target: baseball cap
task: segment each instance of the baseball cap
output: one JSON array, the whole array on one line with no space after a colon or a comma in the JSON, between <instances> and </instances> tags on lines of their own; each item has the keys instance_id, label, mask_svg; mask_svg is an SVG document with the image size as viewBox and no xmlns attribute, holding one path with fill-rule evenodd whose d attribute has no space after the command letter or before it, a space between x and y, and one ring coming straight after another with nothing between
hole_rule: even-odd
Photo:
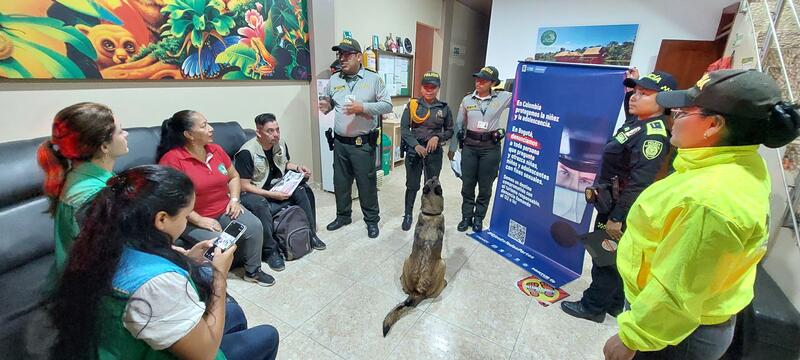
<instances>
[{"instance_id":1,"label":"baseball cap","mask_svg":"<svg viewBox=\"0 0 800 360\"><path fill-rule=\"evenodd\" d=\"M676 90L677 86L677 83L672 75L668 73L659 71L655 71L639 79L627 78L622 83L627 87L633 88L637 86L647 89L659 91L669 91Z\"/></svg>"},{"instance_id":2,"label":"baseball cap","mask_svg":"<svg viewBox=\"0 0 800 360\"><path fill-rule=\"evenodd\" d=\"M473 77L475 77L493 81L495 84L499 83L499 71L495 67L491 66L487 66L482 68L479 72L473 74Z\"/></svg>"},{"instance_id":3,"label":"baseball cap","mask_svg":"<svg viewBox=\"0 0 800 360\"><path fill-rule=\"evenodd\" d=\"M421 81L422 86L423 85L428 85L428 84L437 86L438 88L441 84L441 82L440 75L436 72L432 71L429 71L425 73L424 74Z\"/></svg>"},{"instance_id":4,"label":"baseball cap","mask_svg":"<svg viewBox=\"0 0 800 360\"><path fill-rule=\"evenodd\" d=\"M697 82L695 86L687 90L662 92L657 95L656 100L659 105L666 108L679 108L691 106L697 106L716 113L735 115L739 117L762 119L766 119L775 105L781 101L781 93L777 85L772 78L765 74L757 71L735 69L737 70L721 70L706 74Z\"/></svg>"},{"instance_id":5,"label":"baseball cap","mask_svg":"<svg viewBox=\"0 0 800 360\"><path fill-rule=\"evenodd\" d=\"M362 52L360 44L354 39L345 38L337 45L332 47L332 50L338 52Z\"/></svg>"}]
</instances>

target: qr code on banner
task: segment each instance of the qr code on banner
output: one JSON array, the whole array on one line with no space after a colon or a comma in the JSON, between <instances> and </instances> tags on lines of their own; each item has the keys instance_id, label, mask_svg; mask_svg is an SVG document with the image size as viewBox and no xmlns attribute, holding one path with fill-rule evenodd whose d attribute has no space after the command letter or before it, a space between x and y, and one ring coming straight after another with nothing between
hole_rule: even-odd
<instances>
[{"instance_id":1,"label":"qr code on banner","mask_svg":"<svg viewBox=\"0 0 800 360\"><path fill-rule=\"evenodd\" d=\"M508 236L519 243L524 245L526 237L526 232L527 228L521 224L518 223L512 219L509 219L509 225Z\"/></svg>"}]
</instances>

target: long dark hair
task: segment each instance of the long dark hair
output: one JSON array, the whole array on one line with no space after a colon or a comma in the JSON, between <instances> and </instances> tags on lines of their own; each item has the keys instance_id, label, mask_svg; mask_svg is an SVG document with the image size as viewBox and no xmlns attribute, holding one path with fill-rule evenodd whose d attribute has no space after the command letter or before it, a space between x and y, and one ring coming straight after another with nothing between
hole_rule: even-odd
<instances>
[{"instance_id":1,"label":"long dark hair","mask_svg":"<svg viewBox=\"0 0 800 360\"><path fill-rule=\"evenodd\" d=\"M63 109L57 113L53 121L51 138L40 145L37 151L37 160L40 166L45 171L44 193L50 200L49 212L53 215L64 186L66 174L72 165L72 161L89 161L99 150L101 146L111 140L115 130L114 117L112 111L105 105L87 102L75 104Z\"/></svg>"},{"instance_id":2,"label":"long dark hair","mask_svg":"<svg viewBox=\"0 0 800 360\"><path fill-rule=\"evenodd\" d=\"M779 148L789 143L798 137L800 126L800 114L798 110L798 105L784 102L777 102L769 111L765 119L757 119L744 117L733 114L721 114L701 109L704 116L722 116L726 121L726 125L729 129L721 145L728 146L738 146L762 144L770 148Z\"/></svg>"},{"instance_id":3,"label":"long dark hair","mask_svg":"<svg viewBox=\"0 0 800 360\"><path fill-rule=\"evenodd\" d=\"M156 159L159 160L169 151L175 148L185 146L187 141L183 133L192 129L196 112L192 110L184 110L177 112L162 122L160 143L157 148L157 154Z\"/></svg>"},{"instance_id":4,"label":"long dark hair","mask_svg":"<svg viewBox=\"0 0 800 360\"><path fill-rule=\"evenodd\" d=\"M50 300L50 310L54 326L59 332L52 354L54 359L73 357L77 354L85 354L85 358L97 359L97 350L101 318L100 307L103 299L113 295L112 282L125 246L164 258L189 272L198 289L201 298L210 306L209 302L217 301L212 291L209 277L201 277L198 266L194 266L190 260L172 249L172 238L154 227L154 220L157 213L163 211L172 216L190 204L194 191L193 183L186 175L174 169L155 165L143 165L125 171L110 179L107 185L88 206L86 220L72 248L66 267L55 292Z\"/></svg>"}]
</instances>

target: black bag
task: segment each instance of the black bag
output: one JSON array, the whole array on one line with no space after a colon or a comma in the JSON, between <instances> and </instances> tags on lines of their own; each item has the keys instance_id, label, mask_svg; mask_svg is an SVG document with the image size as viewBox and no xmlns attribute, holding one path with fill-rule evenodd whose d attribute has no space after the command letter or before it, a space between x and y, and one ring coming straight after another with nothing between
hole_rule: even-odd
<instances>
[{"instance_id":1,"label":"black bag","mask_svg":"<svg viewBox=\"0 0 800 360\"><path fill-rule=\"evenodd\" d=\"M311 252L311 247L310 243L312 234L307 217L303 211L299 206L293 205L281 210L273 216L273 225L274 237L282 254L287 261L296 260Z\"/></svg>"}]
</instances>

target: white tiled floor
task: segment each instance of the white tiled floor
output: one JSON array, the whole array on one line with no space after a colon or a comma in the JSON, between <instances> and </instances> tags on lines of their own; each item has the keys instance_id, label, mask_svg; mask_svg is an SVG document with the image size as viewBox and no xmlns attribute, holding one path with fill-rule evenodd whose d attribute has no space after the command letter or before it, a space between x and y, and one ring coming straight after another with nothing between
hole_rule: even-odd
<instances>
[{"instance_id":1,"label":"white tiled floor","mask_svg":"<svg viewBox=\"0 0 800 360\"><path fill-rule=\"evenodd\" d=\"M442 172L442 181L445 192L447 228L443 253L447 266L448 285L439 298L425 301L396 324L385 339L382 335L382 321L388 311L405 298L399 280L402 264L410 252L413 231L405 232L400 229L403 206L405 172L399 166L386 180L379 194L381 210L381 235L376 239L368 239L358 201L354 202L353 223L332 233L323 228L335 215L334 194L317 191L317 211L321 237L329 247L287 264L286 271L273 272L264 264L263 269L276 277L276 286L265 288L244 282L233 273L229 279L229 290L243 307L250 325L271 324L277 328L282 339L277 359L602 359L602 345L617 329L614 319L608 316L604 325L565 316L557 304L545 308L518 290L515 283L529 274L455 229L460 217L460 182L447 167ZM583 277L565 286L572 299L579 298L588 284L588 261Z\"/></svg>"}]
</instances>

